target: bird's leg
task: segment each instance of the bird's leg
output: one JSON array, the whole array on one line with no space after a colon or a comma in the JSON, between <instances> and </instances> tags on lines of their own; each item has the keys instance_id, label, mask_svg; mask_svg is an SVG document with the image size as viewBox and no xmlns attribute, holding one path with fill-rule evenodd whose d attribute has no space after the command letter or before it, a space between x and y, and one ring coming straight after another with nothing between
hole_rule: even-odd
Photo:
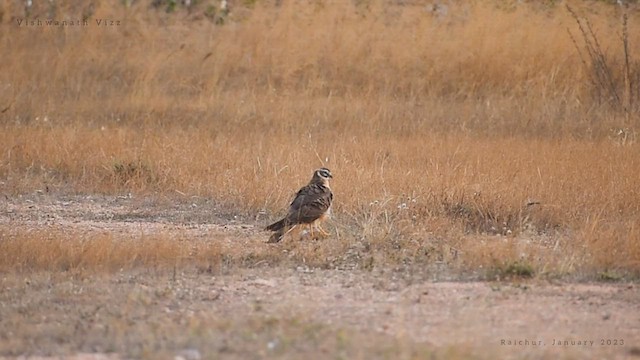
<instances>
[{"instance_id":1,"label":"bird's leg","mask_svg":"<svg viewBox=\"0 0 640 360\"><path fill-rule=\"evenodd\" d=\"M325 237L330 236L330 233L326 232L320 225L318 222L317 227L317 229L321 234L325 236Z\"/></svg>"},{"instance_id":2,"label":"bird's leg","mask_svg":"<svg viewBox=\"0 0 640 360\"><path fill-rule=\"evenodd\" d=\"M286 236L289 233L297 227L297 223L296 225L294 225L283 234L282 237Z\"/></svg>"}]
</instances>

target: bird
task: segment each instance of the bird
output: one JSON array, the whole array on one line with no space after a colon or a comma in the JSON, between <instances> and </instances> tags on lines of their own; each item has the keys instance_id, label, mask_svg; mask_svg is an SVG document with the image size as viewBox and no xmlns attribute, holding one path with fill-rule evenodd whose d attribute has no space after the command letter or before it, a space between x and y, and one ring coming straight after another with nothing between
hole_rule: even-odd
<instances>
[{"instance_id":1,"label":"bird","mask_svg":"<svg viewBox=\"0 0 640 360\"><path fill-rule=\"evenodd\" d=\"M306 225L311 227L311 233L313 238L314 227L317 226L318 230L325 236L330 235L321 228L319 223L324 220L329 216L333 199L333 194L329 185L329 179L333 178L331 171L327 168L323 167L315 170L309 183L300 189L291 203L287 214L284 218L266 227L264 230L275 231L270 237L268 243L276 243L282 240L283 237L298 225Z\"/></svg>"}]
</instances>

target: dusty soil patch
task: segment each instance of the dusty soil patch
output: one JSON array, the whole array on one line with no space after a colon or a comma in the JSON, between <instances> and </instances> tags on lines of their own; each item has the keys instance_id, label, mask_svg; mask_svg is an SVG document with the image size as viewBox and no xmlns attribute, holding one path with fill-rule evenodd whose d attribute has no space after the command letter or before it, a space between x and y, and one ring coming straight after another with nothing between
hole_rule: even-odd
<instances>
[{"instance_id":1,"label":"dusty soil patch","mask_svg":"<svg viewBox=\"0 0 640 360\"><path fill-rule=\"evenodd\" d=\"M131 230L141 229L148 233L158 232L164 230L190 230L195 235L205 235L211 231L232 232L236 235L253 233L255 223L260 218L249 219L231 212L209 200L195 197L178 201L174 199L140 198L129 195L117 196L86 195L60 196L37 193L33 195L23 195L16 197L6 197L0 201L0 224L13 224L24 227L40 227L61 228L90 231L110 231L119 234L131 234Z\"/></svg>"},{"instance_id":2,"label":"dusty soil patch","mask_svg":"<svg viewBox=\"0 0 640 360\"><path fill-rule=\"evenodd\" d=\"M164 274L140 272L105 275L37 274L23 276L5 275L2 279L0 353L11 356L26 354L46 356L80 353L114 353L124 357L174 356L188 350L205 358L257 358L269 355L291 357L316 354L322 357L357 356L390 358L435 355L439 358L496 356L516 358L626 358L638 352L640 333L639 291L637 286L578 284L421 283L402 285L390 274L368 274L339 271L264 269L219 276L191 271ZM586 341L587 345L554 345L560 341Z\"/></svg>"},{"instance_id":3,"label":"dusty soil patch","mask_svg":"<svg viewBox=\"0 0 640 360\"><path fill-rule=\"evenodd\" d=\"M271 357L296 358L307 356L326 358L495 358L627 358L640 355L640 288L635 284L580 284L540 282L442 282L393 269L355 270L322 270L301 266L294 268L266 264L220 272L188 267L161 270L144 268L112 273L94 273L81 271L14 273L0 274L0 355L14 357L23 355L44 357L80 354L78 358L108 356L112 358L254 358ZM148 204L150 200L112 197L35 197L5 198L0 206L0 225L13 227L71 229L88 233L107 232L126 237L138 231L173 233L201 238L205 241L228 241L229 246L244 247L267 246L259 229L260 219L240 219L224 214L208 203Z\"/></svg>"}]
</instances>

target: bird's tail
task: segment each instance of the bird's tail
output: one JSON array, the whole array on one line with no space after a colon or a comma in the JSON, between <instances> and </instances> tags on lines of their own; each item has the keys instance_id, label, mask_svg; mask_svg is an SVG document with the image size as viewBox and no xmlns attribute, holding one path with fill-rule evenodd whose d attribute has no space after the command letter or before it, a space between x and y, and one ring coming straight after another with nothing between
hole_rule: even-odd
<instances>
[{"instance_id":1,"label":"bird's tail","mask_svg":"<svg viewBox=\"0 0 640 360\"><path fill-rule=\"evenodd\" d=\"M273 234L272 234L267 242L268 243L277 243L281 241L284 236L285 232L283 229L277 231Z\"/></svg>"},{"instance_id":2,"label":"bird's tail","mask_svg":"<svg viewBox=\"0 0 640 360\"><path fill-rule=\"evenodd\" d=\"M265 230L276 231L271 236L268 241L268 243L276 243L282 240L282 239L289 229L289 224L285 217L284 219L278 221L266 227Z\"/></svg>"},{"instance_id":3,"label":"bird's tail","mask_svg":"<svg viewBox=\"0 0 640 360\"><path fill-rule=\"evenodd\" d=\"M283 229L286 225L286 219L282 219L266 227L265 230L276 231Z\"/></svg>"}]
</instances>

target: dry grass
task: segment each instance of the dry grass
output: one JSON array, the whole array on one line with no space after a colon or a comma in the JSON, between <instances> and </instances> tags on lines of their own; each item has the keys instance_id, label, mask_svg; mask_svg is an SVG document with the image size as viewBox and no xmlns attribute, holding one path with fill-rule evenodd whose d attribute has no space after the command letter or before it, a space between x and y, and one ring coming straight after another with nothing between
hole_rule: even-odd
<instances>
[{"instance_id":1,"label":"dry grass","mask_svg":"<svg viewBox=\"0 0 640 360\"><path fill-rule=\"evenodd\" d=\"M3 240L0 246L2 253L1 257L2 271L17 270L34 270L77 271L90 270L115 271L141 267L149 268L179 266L194 260L189 255L198 250L198 258L207 259L218 263L220 255L215 250L215 245L210 245L205 248L199 248L191 243L184 246L185 242L178 239L171 239L161 236L138 237L133 240L115 239L111 236L105 235L82 236L78 234L73 234L50 231L33 231L26 233L8 234L8 229L3 229Z\"/></svg>"},{"instance_id":2,"label":"dry grass","mask_svg":"<svg viewBox=\"0 0 640 360\"><path fill-rule=\"evenodd\" d=\"M200 10L167 14L138 3L130 8L95 3L91 9L75 2L56 3L56 9L33 8L34 14L77 17L90 10L95 18L121 19L121 27L101 28L92 23L87 28L18 27L14 18L24 16L18 1L4 5L0 46L11 55L0 58L0 191L12 195L46 188L53 192L112 193L131 191L149 196L207 196L245 215L263 211L275 218L298 185L307 181L312 169L324 164L334 172L336 242L305 253L305 260L325 267L338 251L357 250L363 267L444 262L466 269L513 269L513 264L529 265L535 274L596 274L609 271L637 276L640 270L640 192L636 180L640 167L636 137L637 121L596 100L585 69L566 30L576 25L565 9L531 6L451 5L446 15L429 12L421 5L328 3L240 6L233 8L223 27L207 21ZM24 263L57 268L94 261L112 269L116 252L137 253L108 235L76 250L67 260L35 256ZM614 7L596 6L588 11L573 7L592 16L603 49L610 49L611 63L620 63L619 15ZM146 266L183 257L181 244L167 239L143 250L136 259ZM19 241L3 241L1 245L21 255L40 244L39 236L22 236ZM629 54L638 54L637 14L629 17ZM19 263L4 255L5 269Z\"/></svg>"}]
</instances>

